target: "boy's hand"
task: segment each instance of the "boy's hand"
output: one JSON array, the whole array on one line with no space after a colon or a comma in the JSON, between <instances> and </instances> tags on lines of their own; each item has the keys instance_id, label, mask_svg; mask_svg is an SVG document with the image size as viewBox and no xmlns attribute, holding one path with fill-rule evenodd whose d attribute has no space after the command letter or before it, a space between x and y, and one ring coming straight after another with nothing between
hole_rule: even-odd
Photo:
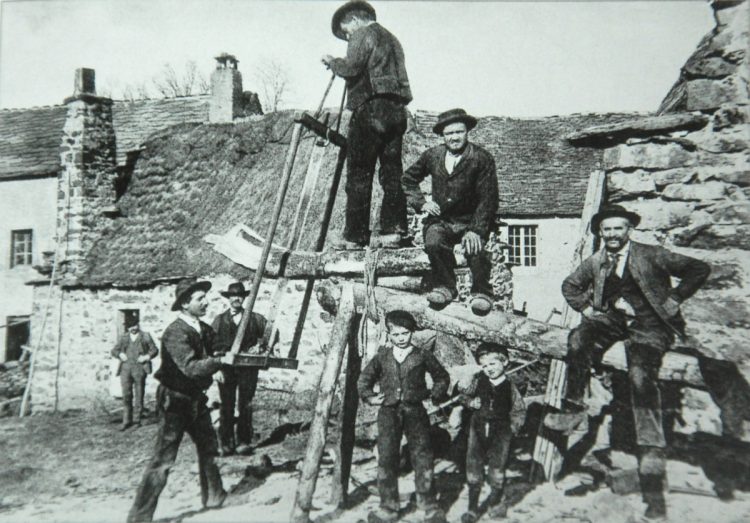
<instances>
[{"instance_id":1,"label":"boy's hand","mask_svg":"<svg viewBox=\"0 0 750 523\"><path fill-rule=\"evenodd\" d=\"M441 210L439 206L436 202L432 201L427 201L422 207L422 212L435 216L440 216Z\"/></svg>"},{"instance_id":2,"label":"boy's hand","mask_svg":"<svg viewBox=\"0 0 750 523\"><path fill-rule=\"evenodd\" d=\"M118 358L123 362L127 362L127 357L125 353L119 353Z\"/></svg>"},{"instance_id":3,"label":"boy's hand","mask_svg":"<svg viewBox=\"0 0 750 523\"><path fill-rule=\"evenodd\" d=\"M472 409L477 410L481 408L481 401L479 397L474 397L468 402L467 406Z\"/></svg>"},{"instance_id":4,"label":"boy's hand","mask_svg":"<svg viewBox=\"0 0 750 523\"><path fill-rule=\"evenodd\" d=\"M365 402L369 405L374 406L381 406L384 400L384 396L381 392L381 394L378 394L365 398Z\"/></svg>"}]
</instances>

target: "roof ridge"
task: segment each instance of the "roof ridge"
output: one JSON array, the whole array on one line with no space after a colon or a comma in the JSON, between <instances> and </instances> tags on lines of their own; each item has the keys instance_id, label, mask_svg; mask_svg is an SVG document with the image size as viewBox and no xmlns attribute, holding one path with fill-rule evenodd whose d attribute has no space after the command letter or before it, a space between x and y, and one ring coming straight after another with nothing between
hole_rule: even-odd
<instances>
[{"instance_id":1,"label":"roof ridge","mask_svg":"<svg viewBox=\"0 0 750 523\"><path fill-rule=\"evenodd\" d=\"M25 111L46 109L55 108L60 108L65 107L65 104L52 104L50 105L34 106L30 107L16 108L0 108L0 112L21 112Z\"/></svg>"}]
</instances>

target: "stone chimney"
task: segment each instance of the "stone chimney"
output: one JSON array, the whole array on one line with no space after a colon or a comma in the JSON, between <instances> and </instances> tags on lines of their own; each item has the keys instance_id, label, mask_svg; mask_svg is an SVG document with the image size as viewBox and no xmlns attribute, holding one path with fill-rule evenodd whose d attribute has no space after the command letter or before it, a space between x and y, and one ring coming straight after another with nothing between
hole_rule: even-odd
<instances>
[{"instance_id":1,"label":"stone chimney","mask_svg":"<svg viewBox=\"0 0 750 523\"><path fill-rule=\"evenodd\" d=\"M209 106L209 123L231 123L233 119L241 115L243 103L242 78L237 66L238 62L235 56L225 53L215 57L216 67L211 76L211 96Z\"/></svg>"},{"instance_id":2,"label":"stone chimney","mask_svg":"<svg viewBox=\"0 0 750 523\"><path fill-rule=\"evenodd\" d=\"M65 100L67 114L62 133L61 154L61 172L58 178L57 215L58 261L58 271L63 283L73 283L80 274L85 256L91 247L98 222L105 219L103 212L111 209L115 202L116 142L112 116L112 99L96 96L95 73L93 69L82 68L75 71L74 95Z\"/></svg>"}]
</instances>

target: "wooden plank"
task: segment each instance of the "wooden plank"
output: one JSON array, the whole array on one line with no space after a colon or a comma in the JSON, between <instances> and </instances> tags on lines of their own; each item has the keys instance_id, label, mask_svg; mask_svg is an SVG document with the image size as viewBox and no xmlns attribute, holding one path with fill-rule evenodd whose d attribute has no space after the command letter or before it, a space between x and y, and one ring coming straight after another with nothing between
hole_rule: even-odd
<instances>
[{"instance_id":1,"label":"wooden plank","mask_svg":"<svg viewBox=\"0 0 750 523\"><path fill-rule=\"evenodd\" d=\"M298 369L298 360L293 358L269 357L262 355L251 355L243 353L240 353L235 356L234 366L245 367L272 368L278 368L294 370Z\"/></svg>"},{"instance_id":2,"label":"wooden plank","mask_svg":"<svg viewBox=\"0 0 750 523\"><path fill-rule=\"evenodd\" d=\"M332 331L327 353L318 388L317 398L299 482L297 487L291 519L295 523L306 523L310 521L309 516L323 452L325 447L328 422L337 381L341 368L343 357L353 325L352 323L355 313L352 289L350 284L346 284L343 290L338 312Z\"/></svg>"}]
</instances>

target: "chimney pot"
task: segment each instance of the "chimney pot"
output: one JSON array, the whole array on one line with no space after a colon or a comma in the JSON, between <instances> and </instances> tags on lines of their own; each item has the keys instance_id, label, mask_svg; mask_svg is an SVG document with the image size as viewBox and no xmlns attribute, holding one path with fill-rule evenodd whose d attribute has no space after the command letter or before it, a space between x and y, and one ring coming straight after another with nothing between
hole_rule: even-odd
<instances>
[{"instance_id":1,"label":"chimney pot","mask_svg":"<svg viewBox=\"0 0 750 523\"><path fill-rule=\"evenodd\" d=\"M95 70L88 68L78 68L75 72L74 97L83 94L92 95L96 95L95 80Z\"/></svg>"}]
</instances>

